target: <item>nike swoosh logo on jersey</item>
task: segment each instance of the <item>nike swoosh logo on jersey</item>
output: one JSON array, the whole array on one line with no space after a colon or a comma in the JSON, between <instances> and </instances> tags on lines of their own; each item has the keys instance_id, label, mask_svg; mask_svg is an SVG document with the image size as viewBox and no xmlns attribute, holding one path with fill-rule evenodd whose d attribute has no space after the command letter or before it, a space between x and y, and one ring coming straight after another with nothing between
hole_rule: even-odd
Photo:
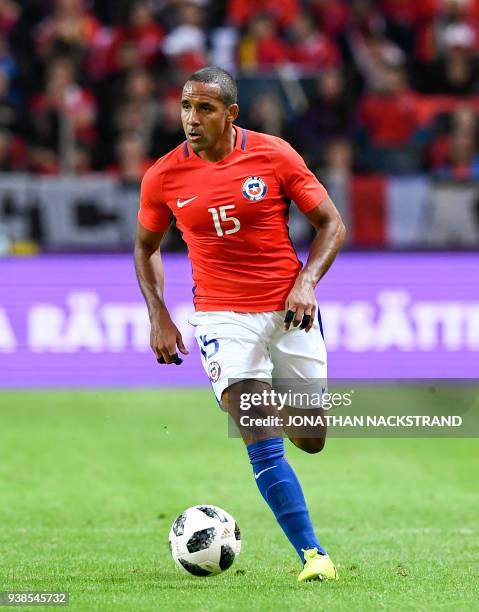
<instances>
[{"instance_id":1,"label":"nike swoosh logo on jersey","mask_svg":"<svg viewBox=\"0 0 479 612\"><path fill-rule=\"evenodd\" d=\"M184 200L177 199L177 207L180 208L181 208L189 203L199 197L200 196L194 196L194 197Z\"/></svg>"},{"instance_id":2,"label":"nike swoosh logo on jersey","mask_svg":"<svg viewBox=\"0 0 479 612\"><path fill-rule=\"evenodd\" d=\"M277 467L276 465L265 468L256 474L255 472L254 475L255 479L258 479L263 473L276 467Z\"/></svg>"}]
</instances>

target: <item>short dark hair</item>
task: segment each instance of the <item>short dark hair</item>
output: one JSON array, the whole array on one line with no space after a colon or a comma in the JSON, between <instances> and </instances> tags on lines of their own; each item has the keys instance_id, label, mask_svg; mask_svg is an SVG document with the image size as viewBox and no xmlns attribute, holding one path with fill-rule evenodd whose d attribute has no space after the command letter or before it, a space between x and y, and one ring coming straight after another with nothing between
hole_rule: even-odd
<instances>
[{"instance_id":1,"label":"short dark hair","mask_svg":"<svg viewBox=\"0 0 479 612\"><path fill-rule=\"evenodd\" d=\"M227 106L237 103L237 87L232 75L223 69L215 66L208 66L195 71L187 80L217 85L219 86L223 103Z\"/></svg>"}]
</instances>

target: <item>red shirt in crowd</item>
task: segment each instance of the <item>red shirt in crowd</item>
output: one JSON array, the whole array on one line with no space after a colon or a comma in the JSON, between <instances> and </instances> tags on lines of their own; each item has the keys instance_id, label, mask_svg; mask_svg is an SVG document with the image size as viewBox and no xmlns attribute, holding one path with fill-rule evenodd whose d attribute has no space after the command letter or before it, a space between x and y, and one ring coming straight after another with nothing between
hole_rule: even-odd
<instances>
[{"instance_id":1,"label":"red shirt in crowd","mask_svg":"<svg viewBox=\"0 0 479 612\"><path fill-rule=\"evenodd\" d=\"M299 14L299 4L298 0L229 0L227 10L227 17L234 25L243 26L249 23L256 14L267 13L273 16L279 26L285 27L292 23Z\"/></svg>"},{"instance_id":2,"label":"red shirt in crowd","mask_svg":"<svg viewBox=\"0 0 479 612\"><path fill-rule=\"evenodd\" d=\"M118 28L114 33L109 55L110 55L110 68L115 71L119 66L118 56L123 44L127 41L133 42L138 49L143 65L150 66L158 55L164 36L164 31L156 22L151 22L140 27L134 26Z\"/></svg>"},{"instance_id":3,"label":"red shirt in crowd","mask_svg":"<svg viewBox=\"0 0 479 612\"><path fill-rule=\"evenodd\" d=\"M360 105L360 122L366 128L372 143L376 146L390 147L399 146L408 142L413 135L418 123L417 109L415 97L411 92L407 91L395 95L367 94Z\"/></svg>"},{"instance_id":4,"label":"red shirt in crowd","mask_svg":"<svg viewBox=\"0 0 479 612\"><path fill-rule=\"evenodd\" d=\"M324 35L318 33L304 41L300 41L291 46L289 57L290 61L305 70L319 70L327 68L338 67L341 63L341 55L336 45Z\"/></svg>"}]
</instances>

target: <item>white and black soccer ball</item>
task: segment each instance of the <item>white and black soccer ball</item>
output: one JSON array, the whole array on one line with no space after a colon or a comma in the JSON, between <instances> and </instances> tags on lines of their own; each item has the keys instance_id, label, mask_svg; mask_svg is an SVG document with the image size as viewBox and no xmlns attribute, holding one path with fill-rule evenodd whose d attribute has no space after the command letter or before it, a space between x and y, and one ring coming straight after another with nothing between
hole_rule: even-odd
<instances>
[{"instance_id":1,"label":"white and black soccer ball","mask_svg":"<svg viewBox=\"0 0 479 612\"><path fill-rule=\"evenodd\" d=\"M235 520L229 513L218 507L210 505L199 505L187 509L174 521L169 534L170 551L175 562L181 569L195 576L207 576L219 574L229 568L240 553L241 545L241 537L240 530Z\"/></svg>"}]
</instances>

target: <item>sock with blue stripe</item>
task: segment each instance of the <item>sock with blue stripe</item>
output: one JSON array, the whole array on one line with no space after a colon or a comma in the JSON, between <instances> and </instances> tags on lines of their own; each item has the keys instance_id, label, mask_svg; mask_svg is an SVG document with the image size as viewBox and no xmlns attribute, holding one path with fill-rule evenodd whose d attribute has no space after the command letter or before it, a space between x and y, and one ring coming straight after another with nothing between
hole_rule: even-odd
<instances>
[{"instance_id":1,"label":"sock with blue stripe","mask_svg":"<svg viewBox=\"0 0 479 612\"><path fill-rule=\"evenodd\" d=\"M320 554L327 554L325 550L320 544L313 529L301 486L294 471L285 458L283 438L273 438L251 444L247 446L248 453L257 485L263 497L270 507L284 532L302 560L304 560L302 549L317 548Z\"/></svg>"}]
</instances>

